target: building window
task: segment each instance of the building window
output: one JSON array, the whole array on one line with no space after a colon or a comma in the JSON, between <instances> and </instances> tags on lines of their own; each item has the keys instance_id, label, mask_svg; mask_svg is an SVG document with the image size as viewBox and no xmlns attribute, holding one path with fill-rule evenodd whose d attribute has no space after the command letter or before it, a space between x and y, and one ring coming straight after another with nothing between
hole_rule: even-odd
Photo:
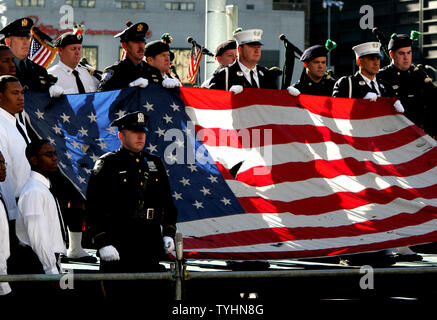
<instances>
[{"instance_id":1,"label":"building window","mask_svg":"<svg viewBox=\"0 0 437 320\"><path fill-rule=\"evenodd\" d=\"M16 0L15 3L17 7L45 7L45 0Z\"/></svg>"},{"instance_id":2,"label":"building window","mask_svg":"<svg viewBox=\"0 0 437 320\"><path fill-rule=\"evenodd\" d=\"M94 0L65 0L65 4L68 5L69 5L75 8L95 8L96 1Z\"/></svg>"},{"instance_id":3,"label":"building window","mask_svg":"<svg viewBox=\"0 0 437 320\"><path fill-rule=\"evenodd\" d=\"M246 7L247 10L254 10L255 9L255 5L253 4L247 4Z\"/></svg>"},{"instance_id":4,"label":"building window","mask_svg":"<svg viewBox=\"0 0 437 320\"><path fill-rule=\"evenodd\" d=\"M186 11L194 11L195 9L195 7L194 2L166 2L165 5L165 9L167 10Z\"/></svg>"},{"instance_id":5,"label":"building window","mask_svg":"<svg viewBox=\"0 0 437 320\"><path fill-rule=\"evenodd\" d=\"M124 1L116 0L115 3L116 8L119 9L129 9L144 10L145 8L145 1Z\"/></svg>"},{"instance_id":6,"label":"building window","mask_svg":"<svg viewBox=\"0 0 437 320\"><path fill-rule=\"evenodd\" d=\"M305 9L305 4L304 0L273 0L272 6L273 4L273 10L301 10Z\"/></svg>"},{"instance_id":7,"label":"building window","mask_svg":"<svg viewBox=\"0 0 437 320\"><path fill-rule=\"evenodd\" d=\"M87 60L89 64L97 69L98 69L98 47L96 46L82 46L82 57L87 59Z\"/></svg>"}]
</instances>

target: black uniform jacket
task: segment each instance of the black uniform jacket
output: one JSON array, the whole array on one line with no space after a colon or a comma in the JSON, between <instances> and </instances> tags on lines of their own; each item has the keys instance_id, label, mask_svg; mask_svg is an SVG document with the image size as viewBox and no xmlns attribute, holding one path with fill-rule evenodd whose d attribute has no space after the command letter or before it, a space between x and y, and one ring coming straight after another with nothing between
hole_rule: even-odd
<instances>
[{"instance_id":1,"label":"black uniform jacket","mask_svg":"<svg viewBox=\"0 0 437 320\"><path fill-rule=\"evenodd\" d=\"M336 81L329 74L324 75L322 79L318 82L314 82L306 73L303 73L300 79L294 86L296 88L300 91L301 94L315 95L322 96L332 96L333 88Z\"/></svg>"},{"instance_id":2,"label":"black uniform jacket","mask_svg":"<svg viewBox=\"0 0 437 320\"><path fill-rule=\"evenodd\" d=\"M249 81L245 77L237 61L230 66L222 68L218 72L214 74L210 82L210 89L228 90L234 85L240 85L244 88L248 88L252 87ZM276 79L267 68L257 65L257 71L259 83L259 88L270 89L277 89ZM226 83L226 78L228 79L227 86Z\"/></svg>"},{"instance_id":3,"label":"black uniform jacket","mask_svg":"<svg viewBox=\"0 0 437 320\"><path fill-rule=\"evenodd\" d=\"M434 101L437 93L437 89L425 72L419 67L412 65L408 70L402 71L392 64L385 67L378 73L377 77L389 83L394 92L395 96L401 101L405 110L404 115L417 125L423 129L429 134L434 135L437 133L437 127L435 123L435 119L437 106Z\"/></svg>"},{"instance_id":4,"label":"black uniform jacket","mask_svg":"<svg viewBox=\"0 0 437 320\"><path fill-rule=\"evenodd\" d=\"M335 97L353 98L362 99L367 93L373 91L366 83L363 77L362 77L359 72L352 76L345 76L339 79L335 84L333 90L332 96ZM390 85L386 82L377 78L378 87L382 97L394 97L394 93ZM349 82L349 77L351 80L352 88L351 92L351 96L349 96L350 89Z\"/></svg>"},{"instance_id":5,"label":"black uniform jacket","mask_svg":"<svg viewBox=\"0 0 437 320\"><path fill-rule=\"evenodd\" d=\"M120 255L128 255L133 252L143 252L156 258L163 254L163 245L162 236L174 237L176 229L177 210L173 204L171 193L165 168L160 158L143 152L137 153L130 152L126 149L122 148L116 151L105 154L97 161L90 178L87 190L87 206L88 218L97 250L108 245L112 245L119 251Z\"/></svg>"},{"instance_id":6,"label":"black uniform jacket","mask_svg":"<svg viewBox=\"0 0 437 320\"><path fill-rule=\"evenodd\" d=\"M26 58L25 70L21 70L16 63L16 76L19 80L24 90L28 89L39 91L48 90L48 88L56 82L56 78L48 74L45 68L30 60Z\"/></svg>"},{"instance_id":7,"label":"black uniform jacket","mask_svg":"<svg viewBox=\"0 0 437 320\"><path fill-rule=\"evenodd\" d=\"M129 83L136 80L141 77L147 79L151 83L161 83L163 79L161 74L157 68L151 66L143 61L138 65L133 62L128 58L125 58L124 60L116 62L115 64L106 68L103 73L98 87L98 91L107 91L125 88L129 86Z\"/></svg>"}]
</instances>

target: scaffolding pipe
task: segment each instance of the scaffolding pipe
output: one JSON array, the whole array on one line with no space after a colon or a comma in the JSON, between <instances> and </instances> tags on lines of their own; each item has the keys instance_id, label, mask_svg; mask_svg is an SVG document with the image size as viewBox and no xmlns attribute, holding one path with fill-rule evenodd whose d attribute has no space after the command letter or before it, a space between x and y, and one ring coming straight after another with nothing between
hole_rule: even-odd
<instances>
[{"instance_id":1,"label":"scaffolding pipe","mask_svg":"<svg viewBox=\"0 0 437 320\"><path fill-rule=\"evenodd\" d=\"M257 278L286 278L309 277L353 276L362 275L360 268L350 269L338 268L340 269L320 270L296 270L274 271L230 271L208 272L185 272L183 280L206 279L214 279ZM0 275L0 282L27 281L55 281L59 280L64 276L73 275L75 281L122 280L170 280L175 281L174 273L169 272L151 273L120 273L114 274L110 273L104 274L100 273L80 274L82 273L51 275L39 274L17 275ZM437 274L437 267L402 267L398 268L373 268L373 275L400 275Z\"/></svg>"}]
</instances>

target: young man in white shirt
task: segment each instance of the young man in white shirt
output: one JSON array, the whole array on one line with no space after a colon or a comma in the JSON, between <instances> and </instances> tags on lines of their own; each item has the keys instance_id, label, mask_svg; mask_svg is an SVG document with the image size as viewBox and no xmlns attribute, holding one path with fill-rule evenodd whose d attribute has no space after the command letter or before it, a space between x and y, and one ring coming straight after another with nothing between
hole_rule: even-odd
<instances>
[{"instance_id":1,"label":"young man in white shirt","mask_svg":"<svg viewBox=\"0 0 437 320\"><path fill-rule=\"evenodd\" d=\"M23 188L18 202L19 212L17 217L16 230L20 245L25 248L31 248L33 252L38 258L42 270L47 274L59 274L58 256L66 253L65 240L65 228L63 224L62 216L56 199L50 190L51 184L48 175L58 170L57 159L57 155L53 146L46 140L35 140L26 149L26 157L30 164L32 169L30 177ZM28 270L38 274L37 270ZM30 249L26 251L30 254Z\"/></svg>"},{"instance_id":2,"label":"young man in white shirt","mask_svg":"<svg viewBox=\"0 0 437 320\"><path fill-rule=\"evenodd\" d=\"M9 229L7 211L4 201L0 191L0 275L7 275L7 259L9 258L10 252ZM6 177L6 162L0 150L0 182L4 181ZM7 282L0 282L0 302L1 300L1 296L5 296L11 292L11 288Z\"/></svg>"}]
</instances>

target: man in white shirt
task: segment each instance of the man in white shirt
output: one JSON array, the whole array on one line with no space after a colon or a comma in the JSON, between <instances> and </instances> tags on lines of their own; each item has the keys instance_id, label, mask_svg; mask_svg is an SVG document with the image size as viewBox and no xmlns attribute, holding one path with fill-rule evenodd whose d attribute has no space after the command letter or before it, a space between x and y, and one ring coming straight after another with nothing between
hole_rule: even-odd
<instances>
[{"instance_id":1,"label":"man in white shirt","mask_svg":"<svg viewBox=\"0 0 437 320\"><path fill-rule=\"evenodd\" d=\"M7 260L10 254L9 229L8 223L7 212L2 196L0 191L0 275L7 275ZM4 181L6 177L6 163L4 157L0 151L0 182ZM11 288L7 282L0 282L0 296L8 295L11 291Z\"/></svg>"},{"instance_id":2,"label":"man in white shirt","mask_svg":"<svg viewBox=\"0 0 437 320\"><path fill-rule=\"evenodd\" d=\"M65 94L72 94L93 92L97 91L99 81L93 76L89 72L86 68L79 64L81 57L81 53L83 37L81 33L67 32L56 38L55 45L58 49L60 61L47 71L58 78L57 85L63 88ZM82 247L82 229L84 218L84 199L65 177L62 174L58 173L51 177L52 182L55 186L56 191L68 229L69 246L66 259L81 262L95 263L97 259L88 254Z\"/></svg>"},{"instance_id":3,"label":"man in white shirt","mask_svg":"<svg viewBox=\"0 0 437 320\"><path fill-rule=\"evenodd\" d=\"M81 57L83 36L79 33L75 34L74 32L66 32L60 36L55 42L55 45L58 49L59 57L60 61L55 65L48 69L48 73L58 77L56 84L64 89L64 94L72 94L93 92L97 91L97 87L99 82L96 78L92 76L86 68L79 64Z\"/></svg>"},{"instance_id":4,"label":"man in white shirt","mask_svg":"<svg viewBox=\"0 0 437 320\"><path fill-rule=\"evenodd\" d=\"M14 115L20 112L24 109L24 92L20 83L16 77L12 76L0 76L0 150L2 150L5 160L9 165L6 180L0 184L9 215L9 220L15 220L17 213L16 198L18 198L22 188L30 175L30 166L28 162L25 158L25 149L30 140L26 132L26 128L17 121Z\"/></svg>"},{"instance_id":5,"label":"man in white shirt","mask_svg":"<svg viewBox=\"0 0 437 320\"><path fill-rule=\"evenodd\" d=\"M31 165L32 170L29 178L22 190L18 203L19 211L17 218L16 228L17 236L22 246L32 248L33 253L37 256L45 274L58 274L58 255L66 253L65 240L65 230L59 206L50 189L51 185L48 175L58 170L57 159L57 155L53 146L46 140L35 140L26 149L26 157ZM28 270L35 273L39 270Z\"/></svg>"}]
</instances>

